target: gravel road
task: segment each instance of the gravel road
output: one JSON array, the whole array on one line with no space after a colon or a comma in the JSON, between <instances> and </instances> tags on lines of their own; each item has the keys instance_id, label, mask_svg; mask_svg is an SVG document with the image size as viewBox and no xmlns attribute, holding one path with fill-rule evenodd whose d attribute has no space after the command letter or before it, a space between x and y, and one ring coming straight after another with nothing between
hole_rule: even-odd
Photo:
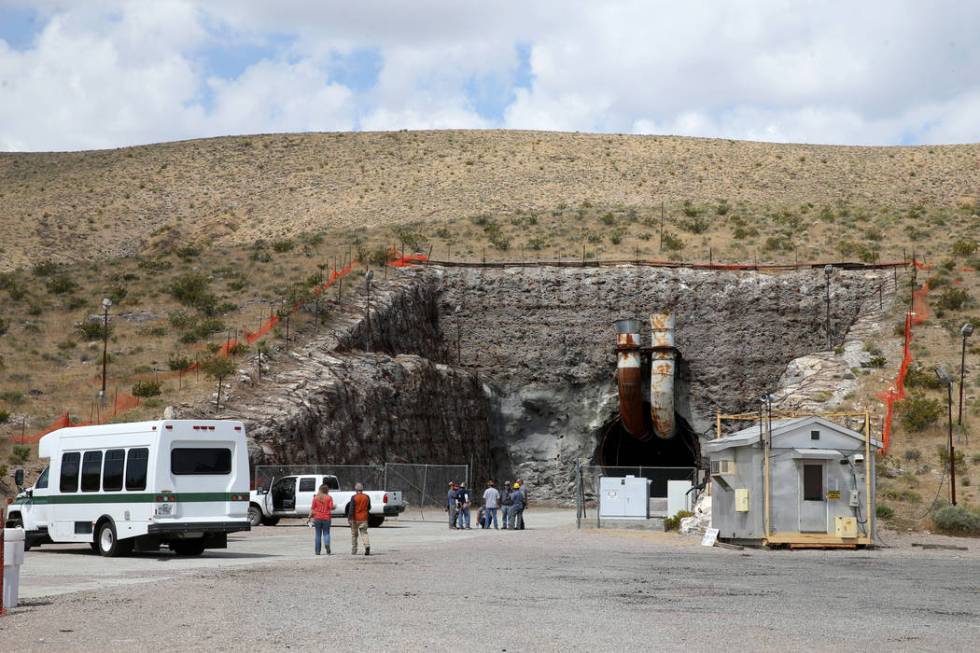
<instances>
[{"instance_id":1,"label":"gravel road","mask_svg":"<svg viewBox=\"0 0 980 653\"><path fill-rule=\"evenodd\" d=\"M372 557L350 556L348 529L334 527L334 556L312 556L308 528L260 528L232 543L224 556L185 560L162 555L128 558L122 570L78 547L47 547L29 553L26 569L51 572L24 575L25 602L0 622L0 640L7 651L64 651L98 648L133 651L170 649L223 651L249 648L360 651L488 651L707 650L856 650L885 647L889 650L973 651L980 636L980 548L974 540L955 541L967 551L913 549L902 539L892 548L873 551L736 551L706 548L684 536L640 531L574 530L562 513L532 515L534 528L523 532L452 532L439 522L405 522L372 530ZM81 569L106 581L92 590L72 591L85 586L71 579Z\"/></svg>"}]
</instances>

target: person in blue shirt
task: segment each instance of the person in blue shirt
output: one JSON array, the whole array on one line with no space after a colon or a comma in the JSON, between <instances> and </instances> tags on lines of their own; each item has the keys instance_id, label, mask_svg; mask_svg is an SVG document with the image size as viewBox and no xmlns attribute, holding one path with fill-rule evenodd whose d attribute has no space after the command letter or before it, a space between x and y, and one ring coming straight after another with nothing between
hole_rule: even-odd
<instances>
[{"instance_id":1,"label":"person in blue shirt","mask_svg":"<svg viewBox=\"0 0 980 653\"><path fill-rule=\"evenodd\" d=\"M455 482L450 482L447 498L447 505L446 509L449 517L449 529L456 529L457 513L456 498L457 486Z\"/></svg>"},{"instance_id":2,"label":"person in blue shirt","mask_svg":"<svg viewBox=\"0 0 980 653\"><path fill-rule=\"evenodd\" d=\"M516 530L519 522L523 527L523 521L522 514L526 504L525 497L519 483L514 483L512 487L512 491L510 495L511 501L511 506L509 512L509 520L510 518L509 528Z\"/></svg>"},{"instance_id":3,"label":"person in blue shirt","mask_svg":"<svg viewBox=\"0 0 980 653\"><path fill-rule=\"evenodd\" d=\"M459 488L456 493L456 501L459 508L458 528L463 529L471 529L470 502L470 494L465 483L460 483Z\"/></svg>"}]
</instances>

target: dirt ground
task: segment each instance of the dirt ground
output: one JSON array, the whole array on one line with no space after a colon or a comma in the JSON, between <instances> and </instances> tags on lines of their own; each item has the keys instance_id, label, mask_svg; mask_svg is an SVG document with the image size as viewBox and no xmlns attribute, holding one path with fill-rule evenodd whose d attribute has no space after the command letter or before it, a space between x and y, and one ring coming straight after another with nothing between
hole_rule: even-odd
<instances>
[{"instance_id":1,"label":"dirt ground","mask_svg":"<svg viewBox=\"0 0 980 653\"><path fill-rule=\"evenodd\" d=\"M0 622L4 650L51 651L124 647L128 650L238 650L259 645L276 650L374 650L579 651L638 649L816 650L865 649L887 646L889 650L973 650L980 631L980 547L977 540L883 533L887 547L869 551L739 551L701 547L696 538L644 531L574 530L574 516L567 511L531 512L524 532L450 531L435 513L428 521L396 521L372 531L372 557L349 555L349 531L339 523L333 530L334 556L313 556L310 531L299 524L259 529L235 538L227 550L188 560L166 555L146 555L116 560L99 559L80 546L47 546L29 553L23 571L23 604ZM912 543L943 544L955 549L924 550Z\"/></svg>"}]
</instances>

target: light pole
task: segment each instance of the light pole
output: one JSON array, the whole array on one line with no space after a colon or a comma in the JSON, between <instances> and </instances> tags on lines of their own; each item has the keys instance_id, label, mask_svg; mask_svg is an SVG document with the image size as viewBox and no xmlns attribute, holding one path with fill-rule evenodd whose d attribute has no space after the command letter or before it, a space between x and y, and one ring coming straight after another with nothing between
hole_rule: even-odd
<instances>
[{"instance_id":1,"label":"light pole","mask_svg":"<svg viewBox=\"0 0 980 653\"><path fill-rule=\"evenodd\" d=\"M367 351L371 352L371 343L373 335L372 333L371 312L371 282L373 279L373 271L368 270L365 276L367 296L367 307L366 311L368 332Z\"/></svg>"},{"instance_id":2,"label":"light pole","mask_svg":"<svg viewBox=\"0 0 980 653\"><path fill-rule=\"evenodd\" d=\"M952 433L952 390L953 380L944 367L936 366L935 372L940 381L946 385L947 389L948 421L948 450L950 482L950 496L952 505L956 506L955 473L955 454Z\"/></svg>"},{"instance_id":3,"label":"light pole","mask_svg":"<svg viewBox=\"0 0 980 653\"><path fill-rule=\"evenodd\" d=\"M107 374L107 353L108 331L108 314L113 302L108 298L103 298L102 305L104 311L103 320L103 343L102 372L101 395L103 401L106 396Z\"/></svg>"},{"instance_id":4,"label":"light pole","mask_svg":"<svg viewBox=\"0 0 980 653\"><path fill-rule=\"evenodd\" d=\"M457 360L457 367L461 366L461 333L460 314L462 307L461 305L457 305L453 312L456 323L456 338Z\"/></svg>"},{"instance_id":5,"label":"light pole","mask_svg":"<svg viewBox=\"0 0 980 653\"><path fill-rule=\"evenodd\" d=\"M958 420L957 425L962 427L963 403L964 382L965 370L965 357L966 345L968 337L972 335L974 328L972 323L968 322L963 324L960 331L962 336L961 369L959 391Z\"/></svg>"},{"instance_id":6,"label":"light pole","mask_svg":"<svg viewBox=\"0 0 980 653\"><path fill-rule=\"evenodd\" d=\"M828 351L832 347L831 332L831 324L830 303L831 299L830 290L830 283L833 272L833 265L827 264L824 268L826 292L826 321L827 343L827 347Z\"/></svg>"}]
</instances>

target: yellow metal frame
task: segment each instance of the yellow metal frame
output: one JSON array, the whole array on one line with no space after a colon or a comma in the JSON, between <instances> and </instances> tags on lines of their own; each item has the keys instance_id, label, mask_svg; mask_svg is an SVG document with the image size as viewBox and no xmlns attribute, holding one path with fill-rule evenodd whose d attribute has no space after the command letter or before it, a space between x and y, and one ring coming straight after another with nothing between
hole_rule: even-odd
<instances>
[{"instance_id":1,"label":"yellow metal frame","mask_svg":"<svg viewBox=\"0 0 980 653\"><path fill-rule=\"evenodd\" d=\"M764 491L764 545L785 545L801 547L844 547L862 545L873 545L873 538L870 534L863 537L851 538L839 538L830 534L787 532L771 533L770 476L770 457L769 436L763 439L764 464L763 469ZM871 436L870 432L871 426L869 411L859 412L806 413L786 412L771 415L773 419L780 419L804 417L838 418L843 417L864 417L864 430L863 437L865 448L864 464L865 478L865 506L867 514L868 533L872 531L871 527L874 517L871 513ZM726 415L716 411L716 439L720 438L722 421L759 421L763 419L761 413L745 413Z\"/></svg>"}]
</instances>

